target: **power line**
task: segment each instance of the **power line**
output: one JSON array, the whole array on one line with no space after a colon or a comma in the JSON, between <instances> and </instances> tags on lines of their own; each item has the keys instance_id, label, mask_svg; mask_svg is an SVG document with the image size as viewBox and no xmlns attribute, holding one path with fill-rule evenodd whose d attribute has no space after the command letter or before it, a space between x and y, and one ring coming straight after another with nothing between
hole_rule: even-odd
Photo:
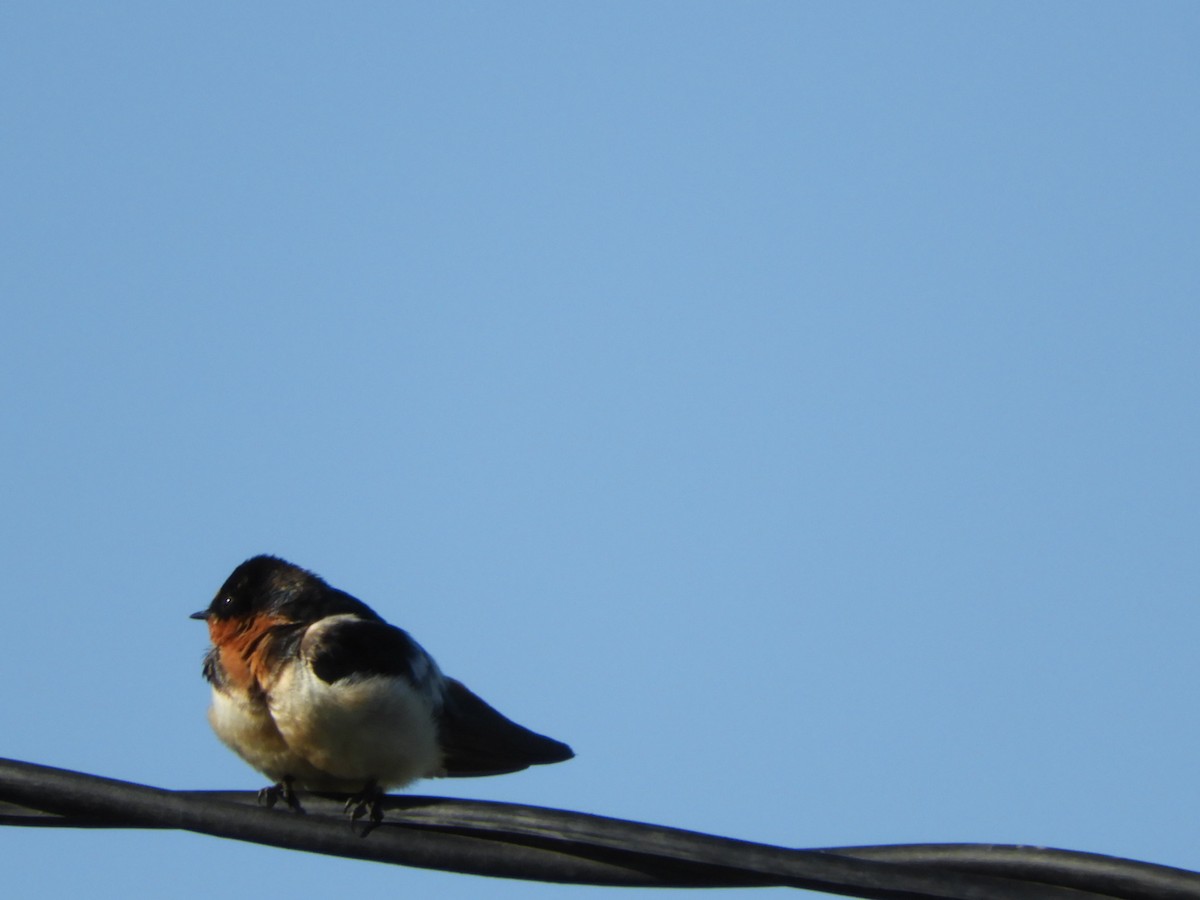
<instances>
[{"instance_id":1,"label":"power line","mask_svg":"<svg viewBox=\"0 0 1200 900\"><path fill-rule=\"evenodd\" d=\"M310 852L477 875L563 883L640 887L722 887L787 886L857 897L970 900L1200 900L1200 873L1094 854L1030 847L987 845L923 845L812 849L791 849L575 812L509 804L404 795L385 797L385 820L367 833L352 828L342 810L344 797L302 794L306 814L261 808L253 792L173 791L18 761L0 759L0 825L90 828L170 828Z\"/></svg>"}]
</instances>

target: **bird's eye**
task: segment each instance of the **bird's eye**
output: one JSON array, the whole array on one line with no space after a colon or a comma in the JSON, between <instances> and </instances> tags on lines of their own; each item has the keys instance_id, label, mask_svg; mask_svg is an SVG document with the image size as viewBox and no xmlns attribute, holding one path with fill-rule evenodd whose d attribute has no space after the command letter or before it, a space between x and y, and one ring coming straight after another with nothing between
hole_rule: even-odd
<instances>
[{"instance_id":1,"label":"bird's eye","mask_svg":"<svg viewBox=\"0 0 1200 900\"><path fill-rule=\"evenodd\" d=\"M232 608L234 604L234 597L231 595L224 595L220 601L220 605L223 610L228 610Z\"/></svg>"}]
</instances>

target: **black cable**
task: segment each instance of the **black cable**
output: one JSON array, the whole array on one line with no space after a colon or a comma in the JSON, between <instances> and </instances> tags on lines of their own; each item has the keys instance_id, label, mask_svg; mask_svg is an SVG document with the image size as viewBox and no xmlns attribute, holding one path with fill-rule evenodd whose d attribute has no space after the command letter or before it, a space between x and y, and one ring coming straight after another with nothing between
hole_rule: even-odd
<instances>
[{"instance_id":1,"label":"black cable","mask_svg":"<svg viewBox=\"0 0 1200 900\"><path fill-rule=\"evenodd\" d=\"M1178 868L1111 857L1099 854L1032 846L972 844L928 844L830 848L826 851L857 858L898 863L934 864L941 868L989 874L1022 880L1035 880L1133 900L1194 900L1200 893L1200 875Z\"/></svg>"},{"instance_id":2,"label":"black cable","mask_svg":"<svg viewBox=\"0 0 1200 900\"><path fill-rule=\"evenodd\" d=\"M1095 855L1025 848L960 845L794 850L572 812L515 805L400 795L386 798L384 823L364 838L347 824L339 799L303 794L306 815L260 808L248 792L175 792L15 761L0 760L0 799L21 808L0 809L0 825L175 828L306 851L480 875L596 885L685 887L790 886L870 898L958 898L962 900L1085 900L1103 898L1130 900L1200 900L1200 874Z\"/></svg>"}]
</instances>

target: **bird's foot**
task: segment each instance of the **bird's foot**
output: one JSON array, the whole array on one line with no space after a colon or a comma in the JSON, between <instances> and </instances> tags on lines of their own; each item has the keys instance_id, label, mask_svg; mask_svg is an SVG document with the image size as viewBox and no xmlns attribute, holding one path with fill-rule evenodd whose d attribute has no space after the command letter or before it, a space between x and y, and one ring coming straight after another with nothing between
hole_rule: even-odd
<instances>
[{"instance_id":1,"label":"bird's foot","mask_svg":"<svg viewBox=\"0 0 1200 900\"><path fill-rule=\"evenodd\" d=\"M381 823L383 819L383 808L382 801L385 795L374 779L370 779L360 793L352 795L347 799L344 810L350 817L352 829L360 820L364 820L361 836L365 837L368 833Z\"/></svg>"},{"instance_id":2,"label":"bird's foot","mask_svg":"<svg viewBox=\"0 0 1200 900\"><path fill-rule=\"evenodd\" d=\"M298 813L304 813L293 785L293 777L285 776L280 782L262 789L258 792L258 802L269 808L273 808L279 800L283 800L289 808Z\"/></svg>"}]
</instances>

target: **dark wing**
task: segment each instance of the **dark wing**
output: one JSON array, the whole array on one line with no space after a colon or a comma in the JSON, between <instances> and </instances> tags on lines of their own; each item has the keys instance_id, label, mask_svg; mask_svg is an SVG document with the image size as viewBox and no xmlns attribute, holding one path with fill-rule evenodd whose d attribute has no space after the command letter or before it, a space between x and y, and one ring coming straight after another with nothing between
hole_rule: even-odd
<instances>
[{"instance_id":1,"label":"dark wing","mask_svg":"<svg viewBox=\"0 0 1200 900\"><path fill-rule=\"evenodd\" d=\"M383 675L404 677L417 687L427 682L435 670L425 651L404 631L381 621L345 618L325 626L315 625L303 639L302 652L309 660L316 675L322 680L331 684L342 679Z\"/></svg>"},{"instance_id":2,"label":"dark wing","mask_svg":"<svg viewBox=\"0 0 1200 900\"><path fill-rule=\"evenodd\" d=\"M493 775L520 771L532 765L561 762L573 757L574 753L566 744L536 733L509 720L456 680L447 678L445 700L439 725L446 777L457 777Z\"/></svg>"}]
</instances>

